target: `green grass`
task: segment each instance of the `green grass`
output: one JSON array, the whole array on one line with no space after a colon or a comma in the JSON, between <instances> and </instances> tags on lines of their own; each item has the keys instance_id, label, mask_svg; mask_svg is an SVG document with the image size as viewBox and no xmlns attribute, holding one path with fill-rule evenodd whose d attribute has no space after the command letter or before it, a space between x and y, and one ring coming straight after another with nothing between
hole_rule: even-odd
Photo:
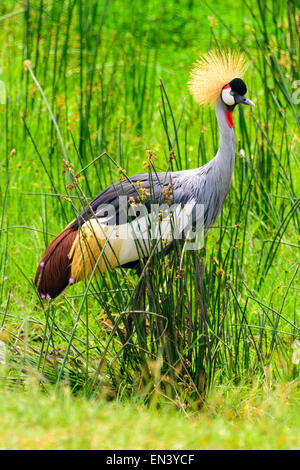
<instances>
[{"instance_id":1,"label":"green grass","mask_svg":"<svg viewBox=\"0 0 300 470\"><path fill-rule=\"evenodd\" d=\"M98 400L88 400L84 398L74 398L67 389L58 394L54 392L48 396L42 395L33 386L30 393L19 393L3 392L0 406L0 449L104 449L114 450L127 449L193 449L299 449L300 442L299 391L293 384L260 390L258 387L249 388L245 386L219 388L213 391L202 411L186 416L167 403L159 410L128 402L123 404Z\"/></svg>"},{"instance_id":2,"label":"green grass","mask_svg":"<svg viewBox=\"0 0 300 470\"><path fill-rule=\"evenodd\" d=\"M104 442L68 441L57 445L114 447L114 423L117 415L131 416L141 428L141 447L147 447L144 422L165 428L166 447L171 446L167 418L187 422L165 403L175 403L190 415L214 398L216 386L223 405L215 413L202 408L201 417L211 424L198 430L203 447L261 447L262 433L278 417L278 426L266 442L266 447L295 447L298 421L294 405L277 408L276 393L299 380L299 366L293 358L293 342L299 338L299 196L299 106L292 98L299 68L299 12L295 1L245 1L234 11L229 1L140 1L130 2L27 0L24 5L8 0L0 5L1 40L0 77L6 85L6 103L0 104L1 156L0 189L1 211L0 240L0 338L7 346L8 366L0 373L4 387L9 387L1 406L8 406L3 416L18 419L18 409L9 411L14 399L28 409L27 420L34 420L27 384L31 376L38 377L45 395L36 394L43 410L54 399L55 411L47 423L54 427L64 401L59 396L61 383L93 400L83 398L69 399L68 412L80 419L100 399L95 424L107 413L107 434ZM155 152L155 169L164 171L170 164L170 151L174 148L173 168L194 168L213 158L218 144L216 120L213 110L199 108L188 95L187 84L192 63L209 48L221 46L243 50L251 62L246 78L249 98L257 104L253 111L240 109L234 112L237 153L233 182L217 226L211 230L202 251L185 253L182 266L180 247L172 256L170 265L154 256L145 277L146 292L140 305L141 315L135 315L132 347L125 354L127 312L132 310L137 278L133 272L117 270L105 276L71 288L53 302L40 302L31 282L46 246L94 195L120 176L120 167L129 175L144 171L148 163L146 149ZM241 411L228 422L226 412L243 393L242 406L251 406L251 384L258 379L261 387L270 382L270 402L264 394L258 408L267 400L267 411L262 420L262 428L256 428L253 416ZM162 414L146 408L140 403L154 403L164 408ZM182 428L181 446L193 446ZM63 433L72 425L66 418L57 431ZM28 445L20 424L20 448ZM295 404L299 391L292 386L291 398ZM220 441L216 430L224 425L225 435ZM73 180L71 169L82 174L77 182ZM109 404L103 398L114 398L117 403ZM137 419L133 408L145 416ZM55 403L53 384L59 392ZM120 443L125 449L134 441ZM286 425L285 441L281 439Z\"/></svg>"}]
</instances>

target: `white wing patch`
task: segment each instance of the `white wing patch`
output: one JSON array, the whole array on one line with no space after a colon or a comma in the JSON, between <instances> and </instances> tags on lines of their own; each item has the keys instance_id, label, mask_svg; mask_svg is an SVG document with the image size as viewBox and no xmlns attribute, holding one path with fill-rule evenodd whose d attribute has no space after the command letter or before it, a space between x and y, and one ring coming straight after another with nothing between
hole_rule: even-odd
<instances>
[{"instance_id":1,"label":"white wing patch","mask_svg":"<svg viewBox=\"0 0 300 470\"><path fill-rule=\"evenodd\" d=\"M119 225L108 225L103 223L103 219L91 219L83 224L79 231L68 257L72 259L71 266L71 276L77 281L90 276L96 263L98 271L102 273L109 269L138 260L142 257L149 257L153 249L160 251L173 240L183 238L183 234L187 236L192 227L192 212L196 202L193 200L183 206L176 204L169 206L167 204L159 205L152 204L150 213L137 218L132 221Z\"/></svg>"}]
</instances>

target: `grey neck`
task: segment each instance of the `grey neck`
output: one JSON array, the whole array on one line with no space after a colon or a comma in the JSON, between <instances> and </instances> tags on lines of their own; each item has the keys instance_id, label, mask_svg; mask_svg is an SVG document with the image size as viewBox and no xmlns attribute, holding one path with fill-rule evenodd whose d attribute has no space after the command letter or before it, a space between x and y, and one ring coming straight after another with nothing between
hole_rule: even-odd
<instances>
[{"instance_id":1,"label":"grey neck","mask_svg":"<svg viewBox=\"0 0 300 470\"><path fill-rule=\"evenodd\" d=\"M223 172L224 178L230 184L232 174L235 160L235 137L233 128L230 128L226 120L226 113L227 107L219 98L216 103L215 108L216 116L218 121L219 129L219 148L215 157L218 162L217 167Z\"/></svg>"},{"instance_id":2,"label":"grey neck","mask_svg":"<svg viewBox=\"0 0 300 470\"><path fill-rule=\"evenodd\" d=\"M226 114L227 106L222 102L220 98L216 101L215 110L218 122L219 128L219 147L217 155L220 153L223 157L227 157L231 158L234 157L235 151L235 137L233 128L230 128L226 120Z\"/></svg>"}]
</instances>

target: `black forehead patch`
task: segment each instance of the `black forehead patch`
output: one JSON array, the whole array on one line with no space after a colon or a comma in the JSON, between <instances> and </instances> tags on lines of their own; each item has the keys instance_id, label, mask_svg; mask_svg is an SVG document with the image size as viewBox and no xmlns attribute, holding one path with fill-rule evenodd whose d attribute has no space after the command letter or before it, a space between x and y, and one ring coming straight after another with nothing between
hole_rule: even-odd
<instances>
[{"instance_id":1,"label":"black forehead patch","mask_svg":"<svg viewBox=\"0 0 300 470\"><path fill-rule=\"evenodd\" d=\"M243 80L239 78L234 78L229 84L232 90L236 92L240 95L245 95L247 91L247 89L246 85Z\"/></svg>"}]
</instances>

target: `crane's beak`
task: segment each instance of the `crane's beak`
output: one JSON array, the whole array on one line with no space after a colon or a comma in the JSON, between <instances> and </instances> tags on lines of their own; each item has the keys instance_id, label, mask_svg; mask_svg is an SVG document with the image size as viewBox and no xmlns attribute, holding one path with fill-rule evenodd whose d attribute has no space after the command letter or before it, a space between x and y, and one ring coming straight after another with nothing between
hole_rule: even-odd
<instances>
[{"instance_id":1,"label":"crane's beak","mask_svg":"<svg viewBox=\"0 0 300 470\"><path fill-rule=\"evenodd\" d=\"M244 97L243 102L242 100L242 104L248 105L254 107L255 105L252 101Z\"/></svg>"},{"instance_id":2,"label":"crane's beak","mask_svg":"<svg viewBox=\"0 0 300 470\"><path fill-rule=\"evenodd\" d=\"M236 94L235 97L235 102L241 104L248 105L254 107L255 105L252 101L248 99L244 96L243 96Z\"/></svg>"}]
</instances>

